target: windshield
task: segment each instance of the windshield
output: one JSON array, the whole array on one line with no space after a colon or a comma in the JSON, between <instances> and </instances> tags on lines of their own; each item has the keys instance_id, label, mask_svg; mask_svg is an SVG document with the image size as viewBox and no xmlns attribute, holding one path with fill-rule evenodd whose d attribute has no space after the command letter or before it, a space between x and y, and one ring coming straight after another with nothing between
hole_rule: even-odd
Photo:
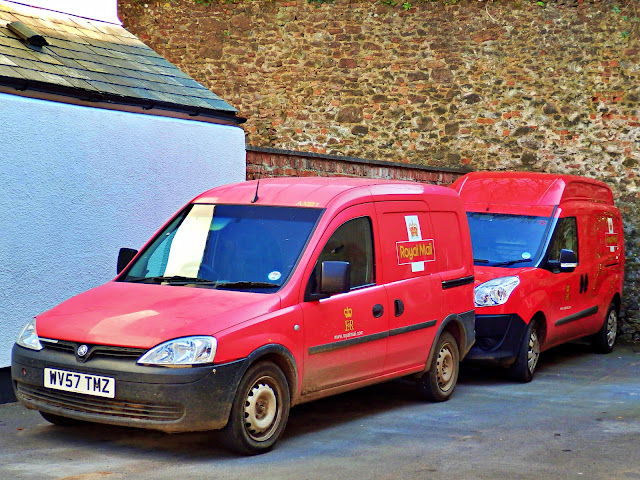
<instances>
[{"instance_id":1,"label":"windshield","mask_svg":"<svg viewBox=\"0 0 640 480\"><path fill-rule=\"evenodd\" d=\"M234 205L195 204L188 207L163 230L128 271L122 281L243 290L262 292L273 292L284 284L296 264L321 213L320 209Z\"/></svg>"},{"instance_id":2,"label":"windshield","mask_svg":"<svg viewBox=\"0 0 640 480\"><path fill-rule=\"evenodd\" d=\"M534 264L541 253L543 241L552 218L533 216L471 212L467 212L467 216L471 235L474 260L475 265L483 265L511 267L520 267Z\"/></svg>"}]
</instances>

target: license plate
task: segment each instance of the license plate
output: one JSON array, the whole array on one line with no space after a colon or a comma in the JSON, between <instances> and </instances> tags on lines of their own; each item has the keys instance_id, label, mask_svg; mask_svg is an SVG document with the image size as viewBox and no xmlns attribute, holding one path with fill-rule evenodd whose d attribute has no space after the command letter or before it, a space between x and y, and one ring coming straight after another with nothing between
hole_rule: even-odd
<instances>
[{"instance_id":1,"label":"license plate","mask_svg":"<svg viewBox=\"0 0 640 480\"><path fill-rule=\"evenodd\" d=\"M115 398L115 379L113 378L48 368L44 368L44 386L48 388L89 395L111 398Z\"/></svg>"}]
</instances>

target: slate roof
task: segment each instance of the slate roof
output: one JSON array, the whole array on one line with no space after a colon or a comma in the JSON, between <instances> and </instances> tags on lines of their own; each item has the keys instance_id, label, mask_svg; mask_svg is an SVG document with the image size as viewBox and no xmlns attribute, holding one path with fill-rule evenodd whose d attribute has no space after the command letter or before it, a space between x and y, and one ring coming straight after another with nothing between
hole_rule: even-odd
<instances>
[{"instance_id":1,"label":"slate roof","mask_svg":"<svg viewBox=\"0 0 640 480\"><path fill-rule=\"evenodd\" d=\"M237 110L140 41L137 37L118 25L81 18L0 0L0 84L21 89L30 89L72 96L86 100L141 106L145 108L156 107L195 115L199 114L230 119L236 123L242 123L245 119L235 116ZM8 23L20 21L27 27L45 38L48 44L41 47L30 45L9 29Z\"/></svg>"}]
</instances>

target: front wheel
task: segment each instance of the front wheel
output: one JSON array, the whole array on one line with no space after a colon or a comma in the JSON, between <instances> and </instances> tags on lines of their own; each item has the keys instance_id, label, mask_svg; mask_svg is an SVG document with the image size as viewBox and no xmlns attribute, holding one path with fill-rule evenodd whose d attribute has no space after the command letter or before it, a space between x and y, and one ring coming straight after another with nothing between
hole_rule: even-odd
<instances>
[{"instance_id":1,"label":"front wheel","mask_svg":"<svg viewBox=\"0 0 640 480\"><path fill-rule=\"evenodd\" d=\"M459 371L459 352L457 344L454 337L450 333L446 332L440 336L436 345L435 356L428 371L421 377L417 381L417 388L419 396L424 399L437 402L447 401L450 398L456 385Z\"/></svg>"},{"instance_id":2,"label":"front wheel","mask_svg":"<svg viewBox=\"0 0 640 480\"><path fill-rule=\"evenodd\" d=\"M517 354L516 360L511 366L509 370L510 377L521 382L531 382L539 359L540 351L540 341L537 324L535 320L531 320L524 334L520 348Z\"/></svg>"},{"instance_id":3,"label":"front wheel","mask_svg":"<svg viewBox=\"0 0 640 480\"><path fill-rule=\"evenodd\" d=\"M228 424L222 431L223 438L228 448L238 453L249 455L264 453L271 450L281 436L287 423L290 405L290 395L287 380L281 369L271 362L264 362L252 366L246 373L240 383L233 403Z\"/></svg>"},{"instance_id":4,"label":"front wheel","mask_svg":"<svg viewBox=\"0 0 640 480\"><path fill-rule=\"evenodd\" d=\"M611 304L607 311L603 325L599 332L594 335L592 342L595 349L598 353L609 353L613 350L617 336L618 311L615 305Z\"/></svg>"}]
</instances>

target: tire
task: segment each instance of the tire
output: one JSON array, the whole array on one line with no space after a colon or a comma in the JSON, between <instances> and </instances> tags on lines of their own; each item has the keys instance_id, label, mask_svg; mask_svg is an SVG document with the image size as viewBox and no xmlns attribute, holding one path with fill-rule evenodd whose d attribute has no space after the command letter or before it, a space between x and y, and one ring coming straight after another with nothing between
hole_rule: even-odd
<instances>
[{"instance_id":1,"label":"tire","mask_svg":"<svg viewBox=\"0 0 640 480\"><path fill-rule=\"evenodd\" d=\"M418 395L423 399L435 402L442 402L448 400L453 393L458 379L460 361L459 350L455 338L449 332L444 332L437 341L435 348L435 354L429 369L422 377L418 378L417 383L417 387Z\"/></svg>"},{"instance_id":2,"label":"tire","mask_svg":"<svg viewBox=\"0 0 640 480\"><path fill-rule=\"evenodd\" d=\"M240 382L232 407L228 424L221 432L223 441L230 450L245 455L254 455L264 453L272 449L281 436L287 423L290 406L290 394L287 380L281 369L271 362L263 362L250 367Z\"/></svg>"},{"instance_id":3,"label":"tire","mask_svg":"<svg viewBox=\"0 0 640 480\"><path fill-rule=\"evenodd\" d=\"M599 332L592 337L592 343L596 352L600 353L607 354L613 351L617 337L617 333L618 311L616 306L612 303L608 309L602 326Z\"/></svg>"},{"instance_id":4,"label":"tire","mask_svg":"<svg viewBox=\"0 0 640 480\"><path fill-rule=\"evenodd\" d=\"M533 378L540 354L540 342L538 325L535 319L532 319L526 329L515 361L509 368L509 376L513 379L522 382L530 382Z\"/></svg>"},{"instance_id":5,"label":"tire","mask_svg":"<svg viewBox=\"0 0 640 480\"><path fill-rule=\"evenodd\" d=\"M46 420L51 423L58 426L67 426L65 427L81 425L86 423L84 421L66 417L61 416L54 414L49 413L40 411L40 415Z\"/></svg>"}]
</instances>

